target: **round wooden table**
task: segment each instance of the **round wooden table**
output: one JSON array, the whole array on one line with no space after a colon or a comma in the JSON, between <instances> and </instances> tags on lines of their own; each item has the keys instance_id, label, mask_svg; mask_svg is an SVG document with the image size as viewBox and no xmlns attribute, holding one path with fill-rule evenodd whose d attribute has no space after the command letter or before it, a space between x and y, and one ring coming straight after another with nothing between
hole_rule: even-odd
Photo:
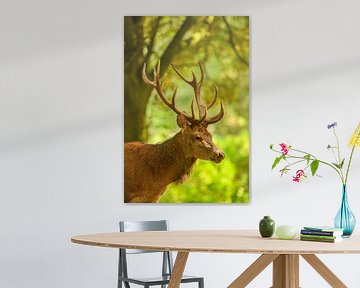
<instances>
[{"instance_id":1,"label":"round wooden table","mask_svg":"<svg viewBox=\"0 0 360 288\"><path fill-rule=\"evenodd\" d=\"M174 251L178 252L168 288L178 288L190 252L229 253L263 254L253 263L236 279L227 288L236 288L245 287L270 264L273 263L273 288L299 288L299 254L333 287L339 288L348 287L314 254L351 254L360 253L360 236L356 235L337 243L306 242L298 239L288 240L282 240L274 238L262 238L256 230L232 230L196 231L131 232L103 233L75 236L70 240L74 243L95 246L117 248L150 250L167 251Z\"/></svg>"}]
</instances>

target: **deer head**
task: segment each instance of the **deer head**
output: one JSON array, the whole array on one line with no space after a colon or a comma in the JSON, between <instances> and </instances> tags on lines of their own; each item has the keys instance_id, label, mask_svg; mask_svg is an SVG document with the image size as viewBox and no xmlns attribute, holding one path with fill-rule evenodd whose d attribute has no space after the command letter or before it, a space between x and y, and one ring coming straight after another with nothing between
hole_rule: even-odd
<instances>
[{"instance_id":1,"label":"deer head","mask_svg":"<svg viewBox=\"0 0 360 288\"><path fill-rule=\"evenodd\" d=\"M181 130L179 136L183 145L182 144L182 149L187 157L196 158L204 160L210 160L217 163L221 162L225 156L223 152L216 147L212 140L212 136L207 129L208 125L213 124L221 120L224 115L224 110L222 102L220 100L220 110L218 114L208 118L208 110L216 103L218 95L218 89L214 83L215 95L213 101L208 105L203 105L201 98L201 89L204 79L204 71L201 63L199 63L201 74L200 80L198 81L194 72L192 70L192 80L188 80L182 76L173 64L172 67L179 77L193 88L194 94L191 104L191 116L184 111L182 113L176 106L175 101L177 92L177 88L174 90L171 102L166 98L162 89L163 82L160 78L160 61L159 61L153 72L154 76L154 81L149 80L146 74L146 62L143 67L142 76L145 83L153 87L157 92L164 104L177 114L177 123ZM198 118L196 118L194 108L194 100L195 100L198 112Z\"/></svg>"}]
</instances>

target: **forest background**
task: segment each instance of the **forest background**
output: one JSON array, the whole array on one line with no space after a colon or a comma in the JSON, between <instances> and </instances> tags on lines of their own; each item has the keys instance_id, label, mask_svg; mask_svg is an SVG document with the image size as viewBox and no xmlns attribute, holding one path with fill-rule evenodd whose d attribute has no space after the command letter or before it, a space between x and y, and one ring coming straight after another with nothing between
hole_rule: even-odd
<instances>
[{"instance_id":1,"label":"forest background","mask_svg":"<svg viewBox=\"0 0 360 288\"><path fill-rule=\"evenodd\" d=\"M219 164L198 160L188 180L179 185L170 185L159 202L166 203L249 203L249 16L125 16L124 21L125 32L124 83L124 136L125 142L140 141L153 144L162 142L179 132L175 113L165 106L152 88L144 83L141 76L142 65L147 62L148 76L160 58L161 74L164 80L163 89L170 100L174 88L178 87L177 107L189 113L193 90L177 76L169 64L174 64L186 78L191 79L191 69L199 76L198 61L204 65L205 80L201 95L208 104L214 97L214 83L219 89L219 98L224 102L225 116L221 121L209 127L214 142L225 154L225 159ZM210 111L211 116L219 112L219 102Z\"/></svg>"}]
</instances>

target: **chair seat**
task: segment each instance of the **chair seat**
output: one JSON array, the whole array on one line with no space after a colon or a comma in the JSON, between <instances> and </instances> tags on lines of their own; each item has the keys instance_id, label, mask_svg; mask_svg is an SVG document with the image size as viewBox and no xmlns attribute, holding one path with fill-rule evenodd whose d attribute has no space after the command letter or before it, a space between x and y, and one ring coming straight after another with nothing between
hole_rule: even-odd
<instances>
[{"instance_id":1,"label":"chair seat","mask_svg":"<svg viewBox=\"0 0 360 288\"><path fill-rule=\"evenodd\" d=\"M162 277L157 277L141 278L131 277L133 278L119 277L119 280L140 285L148 284L153 285L155 285L168 284L170 280L170 276L166 276ZM198 277L192 276L183 275L181 282L182 283L192 282L196 282L198 280L202 279L202 277Z\"/></svg>"},{"instance_id":2,"label":"chair seat","mask_svg":"<svg viewBox=\"0 0 360 288\"><path fill-rule=\"evenodd\" d=\"M119 251L118 280L118 288L122 288L124 283L126 288L130 288L131 284L134 284L148 288L152 286L161 286L163 288L170 283L169 271L172 271L173 265L173 261L171 251L154 251L127 249L120 248ZM144 253L162 253L162 272L160 277L150 277L146 278L129 276L127 270L127 254L141 254ZM120 221L120 231L123 232L148 231L168 231L168 220L159 220L157 221ZM187 276L184 275L181 280L181 283L197 283L199 288L204 288L204 281L203 277Z\"/></svg>"}]
</instances>

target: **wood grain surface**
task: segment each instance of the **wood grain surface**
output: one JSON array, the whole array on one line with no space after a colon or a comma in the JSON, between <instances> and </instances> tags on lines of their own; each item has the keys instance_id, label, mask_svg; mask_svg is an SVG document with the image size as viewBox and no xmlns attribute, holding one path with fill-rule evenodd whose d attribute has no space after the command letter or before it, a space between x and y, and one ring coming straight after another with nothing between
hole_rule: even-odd
<instances>
[{"instance_id":1,"label":"wood grain surface","mask_svg":"<svg viewBox=\"0 0 360 288\"><path fill-rule=\"evenodd\" d=\"M234 288L245 287L255 278L270 264L280 255L272 254L265 254L263 255L262 255L254 262L236 279L227 287L230 288Z\"/></svg>"},{"instance_id":2,"label":"wood grain surface","mask_svg":"<svg viewBox=\"0 0 360 288\"><path fill-rule=\"evenodd\" d=\"M274 260L273 265L273 284L272 288L286 287L287 288L299 288L299 255L289 254L282 254Z\"/></svg>"},{"instance_id":3,"label":"wood grain surface","mask_svg":"<svg viewBox=\"0 0 360 288\"><path fill-rule=\"evenodd\" d=\"M169 283L168 288L176 288L180 286L180 284L184 271L189 254L188 252L179 252L177 255L174 266L173 271L171 275L171 278Z\"/></svg>"},{"instance_id":4,"label":"wood grain surface","mask_svg":"<svg viewBox=\"0 0 360 288\"><path fill-rule=\"evenodd\" d=\"M358 234L355 235L338 243L331 243L300 241L298 238L291 240L282 240L275 238L262 238L256 230L195 230L191 231L131 232L103 233L75 236L70 240L74 243L102 247L152 250L171 251L196 252L233 253L270 254L325 254L360 253L360 238Z\"/></svg>"},{"instance_id":5,"label":"wood grain surface","mask_svg":"<svg viewBox=\"0 0 360 288\"><path fill-rule=\"evenodd\" d=\"M319 274L326 280L331 287L338 288L345 288L349 287L345 285L328 267L315 255L302 255L302 256L318 273Z\"/></svg>"}]
</instances>

